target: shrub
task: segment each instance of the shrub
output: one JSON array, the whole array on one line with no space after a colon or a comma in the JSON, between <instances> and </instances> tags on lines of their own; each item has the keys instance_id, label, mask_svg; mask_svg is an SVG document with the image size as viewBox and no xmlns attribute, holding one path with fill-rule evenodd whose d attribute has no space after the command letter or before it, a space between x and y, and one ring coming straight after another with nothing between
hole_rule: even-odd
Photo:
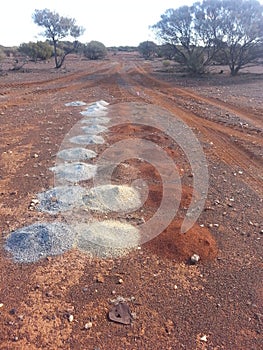
<instances>
[{"instance_id":1,"label":"shrub","mask_svg":"<svg viewBox=\"0 0 263 350\"><path fill-rule=\"evenodd\" d=\"M170 61L168 60L164 60L162 63L165 68L166 66L166 68L170 66Z\"/></svg>"},{"instance_id":2,"label":"shrub","mask_svg":"<svg viewBox=\"0 0 263 350\"><path fill-rule=\"evenodd\" d=\"M92 41L85 45L84 50L84 56L88 58L89 59L94 60L103 59L107 54L107 50L104 44L98 41Z\"/></svg>"},{"instance_id":3,"label":"shrub","mask_svg":"<svg viewBox=\"0 0 263 350\"><path fill-rule=\"evenodd\" d=\"M157 54L158 48L158 47L154 42L150 41L144 41L146 42L141 42L138 47L138 50L141 55L146 59L148 59L152 58Z\"/></svg>"},{"instance_id":4,"label":"shrub","mask_svg":"<svg viewBox=\"0 0 263 350\"><path fill-rule=\"evenodd\" d=\"M31 59L35 61L40 60L46 60L50 58L51 58L53 50L52 49L48 42L42 42L38 41L37 43L32 42L26 43L21 44L19 48L19 52L27 56Z\"/></svg>"}]
</instances>

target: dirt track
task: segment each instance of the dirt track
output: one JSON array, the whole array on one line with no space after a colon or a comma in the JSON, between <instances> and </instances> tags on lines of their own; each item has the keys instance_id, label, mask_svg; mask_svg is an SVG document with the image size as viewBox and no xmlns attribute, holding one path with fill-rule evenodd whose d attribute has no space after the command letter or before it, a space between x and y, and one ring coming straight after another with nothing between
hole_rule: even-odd
<instances>
[{"instance_id":1,"label":"dirt track","mask_svg":"<svg viewBox=\"0 0 263 350\"><path fill-rule=\"evenodd\" d=\"M77 100L91 102L103 99L117 108L120 114L127 114L126 103L150 104L163 108L186 123L193 131L201 144L207 158L209 174L209 190L205 207L197 223L185 234L180 234L180 225L191 200L193 179L187 159L178 146L158 131L133 125L116 126L105 137L108 145L125 138L138 136L158 143L176 163L180 171L183 195L177 217L162 234L125 257L112 260L91 259L75 249L61 256L49 258L34 264L14 264L3 249L0 260L1 271L0 312L0 349L228 349L260 349L263 341L262 226L263 113L261 92L263 87L262 75L251 75L236 77L235 84L226 76L215 75L208 79L173 78L159 71L161 64L143 61L136 56L122 54L101 62L80 61L73 57L66 62L66 69L58 72L43 64L29 67L29 72L10 73L0 78L0 113L1 123L0 202L2 236L3 240L11 231L48 217L36 210L27 209L36 194L53 186L53 174L47 169L54 165L56 154L64 137L80 118L80 108L69 109L64 103ZM114 182L130 182L140 175L149 183L150 192L144 210L143 219L148 220L160 204L162 193L160 177L151 165L134 160L128 160L125 168L117 168ZM131 327L110 322L106 317L111 305L109 301L119 295L127 299L131 309L137 315ZM140 223L142 213L138 211L126 218L136 225ZM202 260L196 265L188 265L188 259L194 253L198 253ZM107 147L98 145L93 147L99 154ZM90 330L82 329L89 320L94 324ZM73 322L68 321L68 314L74 314ZM125 282L118 284L120 277Z\"/></svg>"}]
</instances>

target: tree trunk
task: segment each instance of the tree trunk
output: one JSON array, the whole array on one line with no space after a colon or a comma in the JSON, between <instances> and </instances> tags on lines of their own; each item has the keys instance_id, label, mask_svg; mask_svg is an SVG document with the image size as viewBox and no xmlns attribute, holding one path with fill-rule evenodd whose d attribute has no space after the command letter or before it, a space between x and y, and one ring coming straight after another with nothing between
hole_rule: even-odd
<instances>
[{"instance_id":1,"label":"tree trunk","mask_svg":"<svg viewBox=\"0 0 263 350\"><path fill-rule=\"evenodd\" d=\"M57 41L53 38L54 53L55 63L55 68L60 68L59 65L57 54Z\"/></svg>"},{"instance_id":2,"label":"tree trunk","mask_svg":"<svg viewBox=\"0 0 263 350\"><path fill-rule=\"evenodd\" d=\"M59 68L57 69L61 68L67 55L69 54L67 53L63 55L59 62L56 63L56 68Z\"/></svg>"},{"instance_id":3,"label":"tree trunk","mask_svg":"<svg viewBox=\"0 0 263 350\"><path fill-rule=\"evenodd\" d=\"M236 76L238 73L241 67L239 66L234 67L236 66L232 66L231 69L231 76Z\"/></svg>"}]
</instances>

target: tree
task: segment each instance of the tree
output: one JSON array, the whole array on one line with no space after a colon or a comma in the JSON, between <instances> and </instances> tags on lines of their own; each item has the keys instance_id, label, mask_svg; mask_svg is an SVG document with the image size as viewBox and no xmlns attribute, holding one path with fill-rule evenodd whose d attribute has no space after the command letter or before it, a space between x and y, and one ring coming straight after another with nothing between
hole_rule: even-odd
<instances>
[{"instance_id":1,"label":"tree","mask_svg":"<svg viewBox=\"0 0 263 350\"><path fill-rule=\"evenodd\" d=\"M3 70L1 62L5 57L5 54L3 49L0 45L0 75L1 75Z\"/></svg>"},{"instance_id":2,"label":"tree","mask_svg":"<svg viewBox=\"0 0 263 350\"><path fill-rule=\"evenodd\" d=\"M168 43L166 44L164 44L159 47L158 54L159 56L164 58L170 60L174 59L175 55L175 51L174 46Z\"/></svg>"},{"instance_id":3,"label":"tree","mask_svg":"<svg viewBox=\"0 0 263 350\"><path fill-rule=\"evenodd\" d=\"M201 17L200 8L200 3L196 3L191 6L183 6L176 9L169 9L161 16L161 20L151 27L164 44L169 44L170 50L173 49L174 53L174 59L186 67L189 72L196 74L200 74L204 73L205 69L211 62L216 50L215 42L212 40L211 33L207 31L205 26L202 25L202 21L204 21L204 17Z\"/></svg>"},{"instance_id":4,"label":"tree","mask_svg":"<svg viewBox=\"0 0 263 350\"><path fill-rule=\"evenodd\" d=\"M48 42L42 42L38 41L37 43L33 42L26 43L22 43L19 47L18 51L27 56L36 62L39 58L39 60L44 60L44 61L50 58L51 58L53 52L52 47Z\"/></svg>"},{"instance_id":5,"label":"tree","mask_svg":"<svg viewBox=\"0 0 263 350\"><path fill-rule=\"evenodd\" d=\"M104 44L98 41L90 41L84 48L84 56L92 60L103 59L107 54L107 50Z\"/></svg>"},{"instance_id":6,"label":"tree","mask_svg":"<svg viewBox=\"0 0 263 350\"><path fill-rule=\"evenodd\" d=\"M263 36L263 6L256 0L205 0L201 3L196 1L191 7L183 6L176 9L169 9L161 16L161 20L151 27L164 44L169 44L174 47L175 54L174 59L178 62L186 66L189 72L200 74L204 72L206 67L212 63L215 58L224 56L224 60L229 66L232 75L236 75L242 67L259 57L260 50L256 50L262 42Z\"/></svg>"},{"instance_id":7,"label":"tree","mask_svg":"<svg viewBox=\"0 0 263 350\"><path fill-rule=\"evenodd\" d=\"M221 35L220 37L216 37L220 46L221 55L223 55L224 60L230 68L231 75L234 76L247 64L252 63L260 57L262 57L262 50L259 50L263 43L263 7L257 0L222 0L220 9L221 11L220 17Z\"/></svg>"},{"instance_id":8,"label":"tree","mask_svg":"<svg viewBox=\"0 0 263 350\"><path fill-rule=\"evenodd\" d=\"M35 23L40 26L45 28L45 32L43 34L46 38L52 41L54 51L55 65L56 68L60 68L62 66L67 55L77 49L78 43L77 38L84 33L84 28L76 25L76 20L72 18L63 17L58 14L47 9L37 10L36 9L32 17ZM60 58L59 57L57 49L59 40L69 36L75 39L73 43L69 49L65 50Z\"/></svg>"},{"instance_id":9,"label":"tree","mask_svg":"<svg viewBox=\"0 0 263 350\"><path fill-rule=\"evenodd\" d=\"M146 59L148 59L152 58L157 54L158 48L158 47L154 42L150 41L144 41L139 44L138 49L139 53Z\"/></svg>"}]
</instances>

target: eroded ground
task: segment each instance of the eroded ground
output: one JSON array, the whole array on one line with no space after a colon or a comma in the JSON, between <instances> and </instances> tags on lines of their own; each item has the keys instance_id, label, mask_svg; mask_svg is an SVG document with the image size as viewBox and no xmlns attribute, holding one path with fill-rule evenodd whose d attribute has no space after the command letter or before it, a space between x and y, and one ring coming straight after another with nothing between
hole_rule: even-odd
<instances>
[{"instance_id":1,"label":"eroded ground","mask_svg":"<svg viewBox=\"0 0 263 350\"><path fill-rule=\"evenodd\" d=\"M135 55L118 54L103 62L91 62L70 57L66 63L66 69L59 71L52 69L52 63L32 65L24 72L10 73L0 78L1 157L0 166L1 258L0 320L1 324L0 349L188 349L260 349L263 341L262 228L262 161L263 149L262 92L263 82L261 74L249 74L230 79L226 73L197 80L162 72L162 62L145 62ZM107 140L105 145L95 145L92 149L99 154L112 144L126 138L142 138L159 144L177 164L182 184L182 198L176 217L162 234L121 258L104 260L90 257L75 248L59 256L51 257L32 264L15 264L2 247L10 231L41 220L49 220L49 216L36 210L29 210L30 202L37 194L54 186L54 174L48 169L55 164L56 155L65 136L81 117L81 107L68 108L65 104L77 100L88 102L104 100L121 115L128 113L127 104L150 105L163 108L175 118L180 118L191 128L201 144L207 159L209 178L209 189L204 209L195 225L185 234L180 234L180 227L192 197L201 195L193 191L193 177L187 157L173 140L154 128L129 124L116 126L102 136ZM140 177L147 181L150 191L143 208L120 218L134 225L147 221L159 207L162 197L162 185L159 172L150 164L139 159L129 159L115 170L113 183L130 183ZM134 316L133 325L124 325L108 321L107 314L118 295L125 298ZM189 265L189 259L195 252L202 258L197 265ZM83 327L90 320L93 326L88 330ZM73 315L73 321L69 323L69 315Z\"/></svg>"}]
</instances>

